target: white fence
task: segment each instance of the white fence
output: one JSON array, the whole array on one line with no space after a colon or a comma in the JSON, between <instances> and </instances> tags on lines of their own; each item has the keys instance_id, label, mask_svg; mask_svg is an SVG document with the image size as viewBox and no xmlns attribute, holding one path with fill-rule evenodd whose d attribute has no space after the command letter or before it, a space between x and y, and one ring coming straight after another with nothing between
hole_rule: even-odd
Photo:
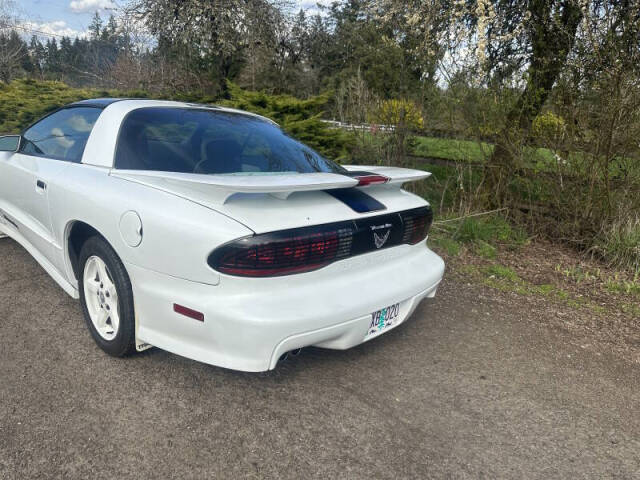
<instances>
[{"instance_id":1,"label":"white fence","mask_svg":"<svg viewBox=\"0 0 640 480\"><path fill-rule=\"evenodd\" d=\"M375 132L391 132L395 131L395 126L393 125L367 124L369 123L357 124L353 124L344 122L329 120L322 120L322 122L329 124L335 128L339 128L347 130L353 130Z\"/></svg>"}]
</instances>

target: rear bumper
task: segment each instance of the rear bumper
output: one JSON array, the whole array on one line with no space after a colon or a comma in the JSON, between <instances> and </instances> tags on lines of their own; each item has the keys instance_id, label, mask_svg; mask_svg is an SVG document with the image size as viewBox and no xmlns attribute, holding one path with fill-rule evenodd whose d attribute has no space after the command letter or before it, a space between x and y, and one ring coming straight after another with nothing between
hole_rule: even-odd
<instances>
[{"instance_id":1,"label":"rear bumper","mask_svg":"<svg viewBox=\"0 0 640 480\"><path fill-rule=\"evenodd\" d=\"M255 279L221 276L220 285L214 286L184 280L150 271L131 264L126 265L132 282L139 325L139 340L177 354L206 363L242 371L263 371L275 368L279 357L287 351L311 345L336 349L346 349L364 342L373 311L400 302L399 318L394 327L406 320L424 297L433 296L444 272L444 262L423 244L413 246L404 245L344 260L314 272L275 278ZM203 323L172 312L174 302L204 313Z\"/></svg>"}]
</instances>

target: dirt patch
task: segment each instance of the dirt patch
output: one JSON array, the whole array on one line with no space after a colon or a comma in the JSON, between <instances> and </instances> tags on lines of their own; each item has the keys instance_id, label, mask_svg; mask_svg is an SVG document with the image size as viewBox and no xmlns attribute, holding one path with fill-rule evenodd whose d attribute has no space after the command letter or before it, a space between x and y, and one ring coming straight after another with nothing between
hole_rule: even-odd
<instances>
[{"instance_id":1,"label":"dirt patch","mask_svg":"<svg viewBox=\"0 0 640 480\"><path fill-rule=\"evenodd\" d=\"M608 267L597 260L581 254L567 247L538 240L518 248L498 248L496 257L491 259L482 257L463 247L458 256L447 256L445 252L439 252L446 258L450 274L463 282L481 284L486 289L493 290L496 301L511 301L528 308L542 309L543 313L535 315L535 321L571 332L574 343L582 348L591 349L600 354L614 353L631 362L640 363L640 282L627 272L621 272Z\"/></svg>"}]
</instances>

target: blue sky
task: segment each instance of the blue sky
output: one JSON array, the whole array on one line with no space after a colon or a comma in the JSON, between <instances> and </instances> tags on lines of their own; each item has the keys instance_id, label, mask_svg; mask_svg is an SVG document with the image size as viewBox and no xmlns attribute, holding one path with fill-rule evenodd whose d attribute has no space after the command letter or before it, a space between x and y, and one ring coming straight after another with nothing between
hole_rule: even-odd
<instances>
[{"instance_id":1,"label":"blue sky","mask_svg":"<svg viewBox=\"0 0 640 480\"><path fill-rule=\"evenodd\" d=\"M127 0L16 0L21 16L25 21L25 28L52 34L73 36L82 35L86 30L94 13L98 11L105 18L120 5L124 4ZM301 7L313 11L318 2L326 5L330 4L332 0L295 0Z\"/></svg>"},{"instance_id":2,"label":"blue sky","mask_svg":"<svg viewBox=\"0 0 640 480\"><path fill-rule=\"evenodd\" d=\"M98 11L105 16L109 16L109 9L117 6L116 2L109 0L18 0L21 15L32 28L50 33L75 36L85 31L90 22L94 12Z\"/></svg>"}]
</instances>

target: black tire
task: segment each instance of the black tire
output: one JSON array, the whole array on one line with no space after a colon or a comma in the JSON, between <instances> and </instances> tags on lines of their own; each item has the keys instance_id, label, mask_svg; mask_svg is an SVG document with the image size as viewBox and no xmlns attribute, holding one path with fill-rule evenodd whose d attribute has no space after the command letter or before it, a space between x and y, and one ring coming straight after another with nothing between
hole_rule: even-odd
<instances>
[{"instance_id":1,"label":"black tire","mask_svg":"<svg viewBox=\"0 0 640 480\"><path fill-rule=\"evenodd\" d=\"M80 299L86 324L94 340L100 348L111 356L122 357L132 354L136 351L135 340L135 315L132 289L130 279L122 262L112 247L101 237L95 236L88 239L82 246L78 261L78 279ZM98 257L106 264L107 272L115 286L117 291L120 323L115 337L108 341L98 333L90 317L85 296L84 279L84 271L87 260L94 256Z\"/></svg>"}]
</instances>

